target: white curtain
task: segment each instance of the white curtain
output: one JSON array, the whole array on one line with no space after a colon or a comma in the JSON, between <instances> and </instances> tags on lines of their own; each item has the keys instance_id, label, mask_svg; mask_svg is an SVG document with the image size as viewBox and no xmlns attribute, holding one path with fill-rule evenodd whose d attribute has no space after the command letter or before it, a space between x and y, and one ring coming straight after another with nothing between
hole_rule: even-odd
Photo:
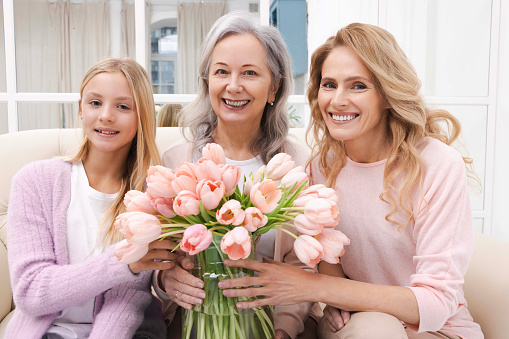
<instances>
[{"instance_id":1,"label":"white curtain","mask_svg":"<svg viewBox=\"0 0 509 339\"><path fill-rule=\"evenodd\" d=\"M227 9L226 2L193 2L189 3L180 3L178 10L178 26L177 30L178 38L177 69L178 92L182 94L195 94L198 89L198 69L200 45L214 23L218 18L225 14Z\"/></svg>"},{"instance_id":2,"label":"white curtain","mask_svg":"<svg viewBox=\"0 0 509 339\"><path fill-rule=\"evenodd\" d=\"M107 1L93 2L85 2L78 4L60 0L50 3L46 0L15 0L14 5L17 72L17 83L19 92L78 92L82 78L87 69L100 59L109 56L109 5ZM19 103L18 108L20 130L43 128L73 127L77 112L77 104Z\"/></svg>"}]
</instances>

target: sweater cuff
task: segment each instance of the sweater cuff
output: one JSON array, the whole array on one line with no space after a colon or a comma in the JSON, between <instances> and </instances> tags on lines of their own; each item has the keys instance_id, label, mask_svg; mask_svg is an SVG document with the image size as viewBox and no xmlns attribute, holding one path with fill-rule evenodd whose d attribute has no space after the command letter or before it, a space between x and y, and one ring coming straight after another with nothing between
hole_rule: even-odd
<instances>
[{"instance_id":1,"label":"sweater cuff","mask_svg":"<svg viewBox=\"0 0 509 339\"><path fill-rule=\"evenodd\" d=\"M154 291L160 300L163 300L166 301L171 299L169 297L159 284L159 282L158 277L160 273L162 274L160 270L155 270L152 275L152 286Z\"/></svg>"}]
</instances>

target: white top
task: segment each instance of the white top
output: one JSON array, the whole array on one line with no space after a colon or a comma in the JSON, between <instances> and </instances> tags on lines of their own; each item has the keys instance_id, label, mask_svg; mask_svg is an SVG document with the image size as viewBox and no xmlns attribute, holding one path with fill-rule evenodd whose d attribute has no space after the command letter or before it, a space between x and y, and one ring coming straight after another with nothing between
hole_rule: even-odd
<instances>
[{"instance_id":1,"label":"white top","mask_svg":"<svg viewBox=\"0 0 509 339\"><path fill-rule=\"evenodd\" d=\"M89 182L85 170L81 161L72 164L71 175L71 197L69 206L67 212L67 244L69 251L69 264L74 264L79 263L90 257L93 257L101 253L101 248L97 244L97 237L99 230L99 226L105 213L117 197L118 193L112 194L107 194L97 191L89 186ZM71 338L87 338L92 330L92 326L94 305L95 298L91 298L78 305L65 309L61 313L55 320L47 333L52 334L57 334L64 339Z\"/></svg>"}]
</instances>

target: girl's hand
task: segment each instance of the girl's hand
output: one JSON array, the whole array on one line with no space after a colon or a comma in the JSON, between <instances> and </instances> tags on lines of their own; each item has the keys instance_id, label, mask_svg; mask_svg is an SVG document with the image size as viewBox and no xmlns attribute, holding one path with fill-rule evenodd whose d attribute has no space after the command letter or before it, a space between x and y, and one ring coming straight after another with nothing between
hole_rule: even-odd
<instances>
[{"instance_id":1,"label":"girl's hand","mask_svg":"<svg viewBox=\"0 0 509 339\"><path fill-rule=\"evenodd\" d=\"M175 264L175 260L176 261L179 254L177 253L172 253L171 251L177 244L167 239L161 240L155 240L149 244L149 250L146 255L137 261L128 265L131 272L135 274L139 273L143 271L152 270L164 270L172 268Z\"/></svg>"},{"instance_id":2,"label":"girl's hand","mask_svg":"<svg viewBox=\"0 0 509 339\"><path fill-rule=\"evenodd\" d=\"M219 282L219 287L223 289L223 295L227 297L246 297L265 296L256 300L240 302L236 303L238 308L251 308L260 307L266 305L286 305L314 300L312 293L314 284L319 277L318 274L311 273L289 264L263 258L264 263L259 262L247 259L242 259L234 261L227 259L224 261L227 266L239 267L253 270L259 273L259 277L245 277L233 279L229 279ZM236 287L246 287L239 289Z\"/></svg>"},{"instance_id":3,"label":"girl's hand","mask_svg":"<svg viewBox=\"0 0 509 339\"><path fill-rule=\"evenodd\" d=\"M350 320L350 312L346 311L327 305L323 311L324 316L326 319L329 329L334 333L342 329Z\"/></svg>"},{"instance_id":4,"label":"girl's hand","mask_svg":"<svg viewBox=\"0 0 509 339\"><path fill-rule=\"evenodd\" d=\"M179 257L175 266L169 269L164 270L161 274L159 284L164 290L171 300L182 307L191 310L193 305L200 305L205 297L205 293L203 290L204 285L203 281L195 277L186 270L191 270L194 266L188 257Z\"/></svg>"}]
</instances>

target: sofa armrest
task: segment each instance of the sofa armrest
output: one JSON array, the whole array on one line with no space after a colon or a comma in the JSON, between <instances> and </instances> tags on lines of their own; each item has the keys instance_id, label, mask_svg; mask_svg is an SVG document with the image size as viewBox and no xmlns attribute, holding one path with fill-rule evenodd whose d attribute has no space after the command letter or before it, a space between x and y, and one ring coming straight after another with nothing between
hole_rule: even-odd
<instances>
[{"instance_id":1,"label":"sofa armrest","mask_svg":"<svg viewBox=\"0 0 509 339\"><path fill-rule=\"evenodd\" d=\"M509 243L504 242L488 236L477 233L475 240L476 242L473 256L465 278L464 290L469 309L474 320L481 325L481 328L486 338L509 338L509 296L508 292L509 284Z\"/></svg>"},{"instance_id":2,"label":"sofa armrest","mask_svg":"<svg viewBox=\"0 0 509 339\"><path fill-rule=\"evenodd\" d=\"M0 241L0 322L8 315L12 308L12 292L9 277L8 265L7 256L7 250L4 243Z\"/></svg>"}]
</instances>

